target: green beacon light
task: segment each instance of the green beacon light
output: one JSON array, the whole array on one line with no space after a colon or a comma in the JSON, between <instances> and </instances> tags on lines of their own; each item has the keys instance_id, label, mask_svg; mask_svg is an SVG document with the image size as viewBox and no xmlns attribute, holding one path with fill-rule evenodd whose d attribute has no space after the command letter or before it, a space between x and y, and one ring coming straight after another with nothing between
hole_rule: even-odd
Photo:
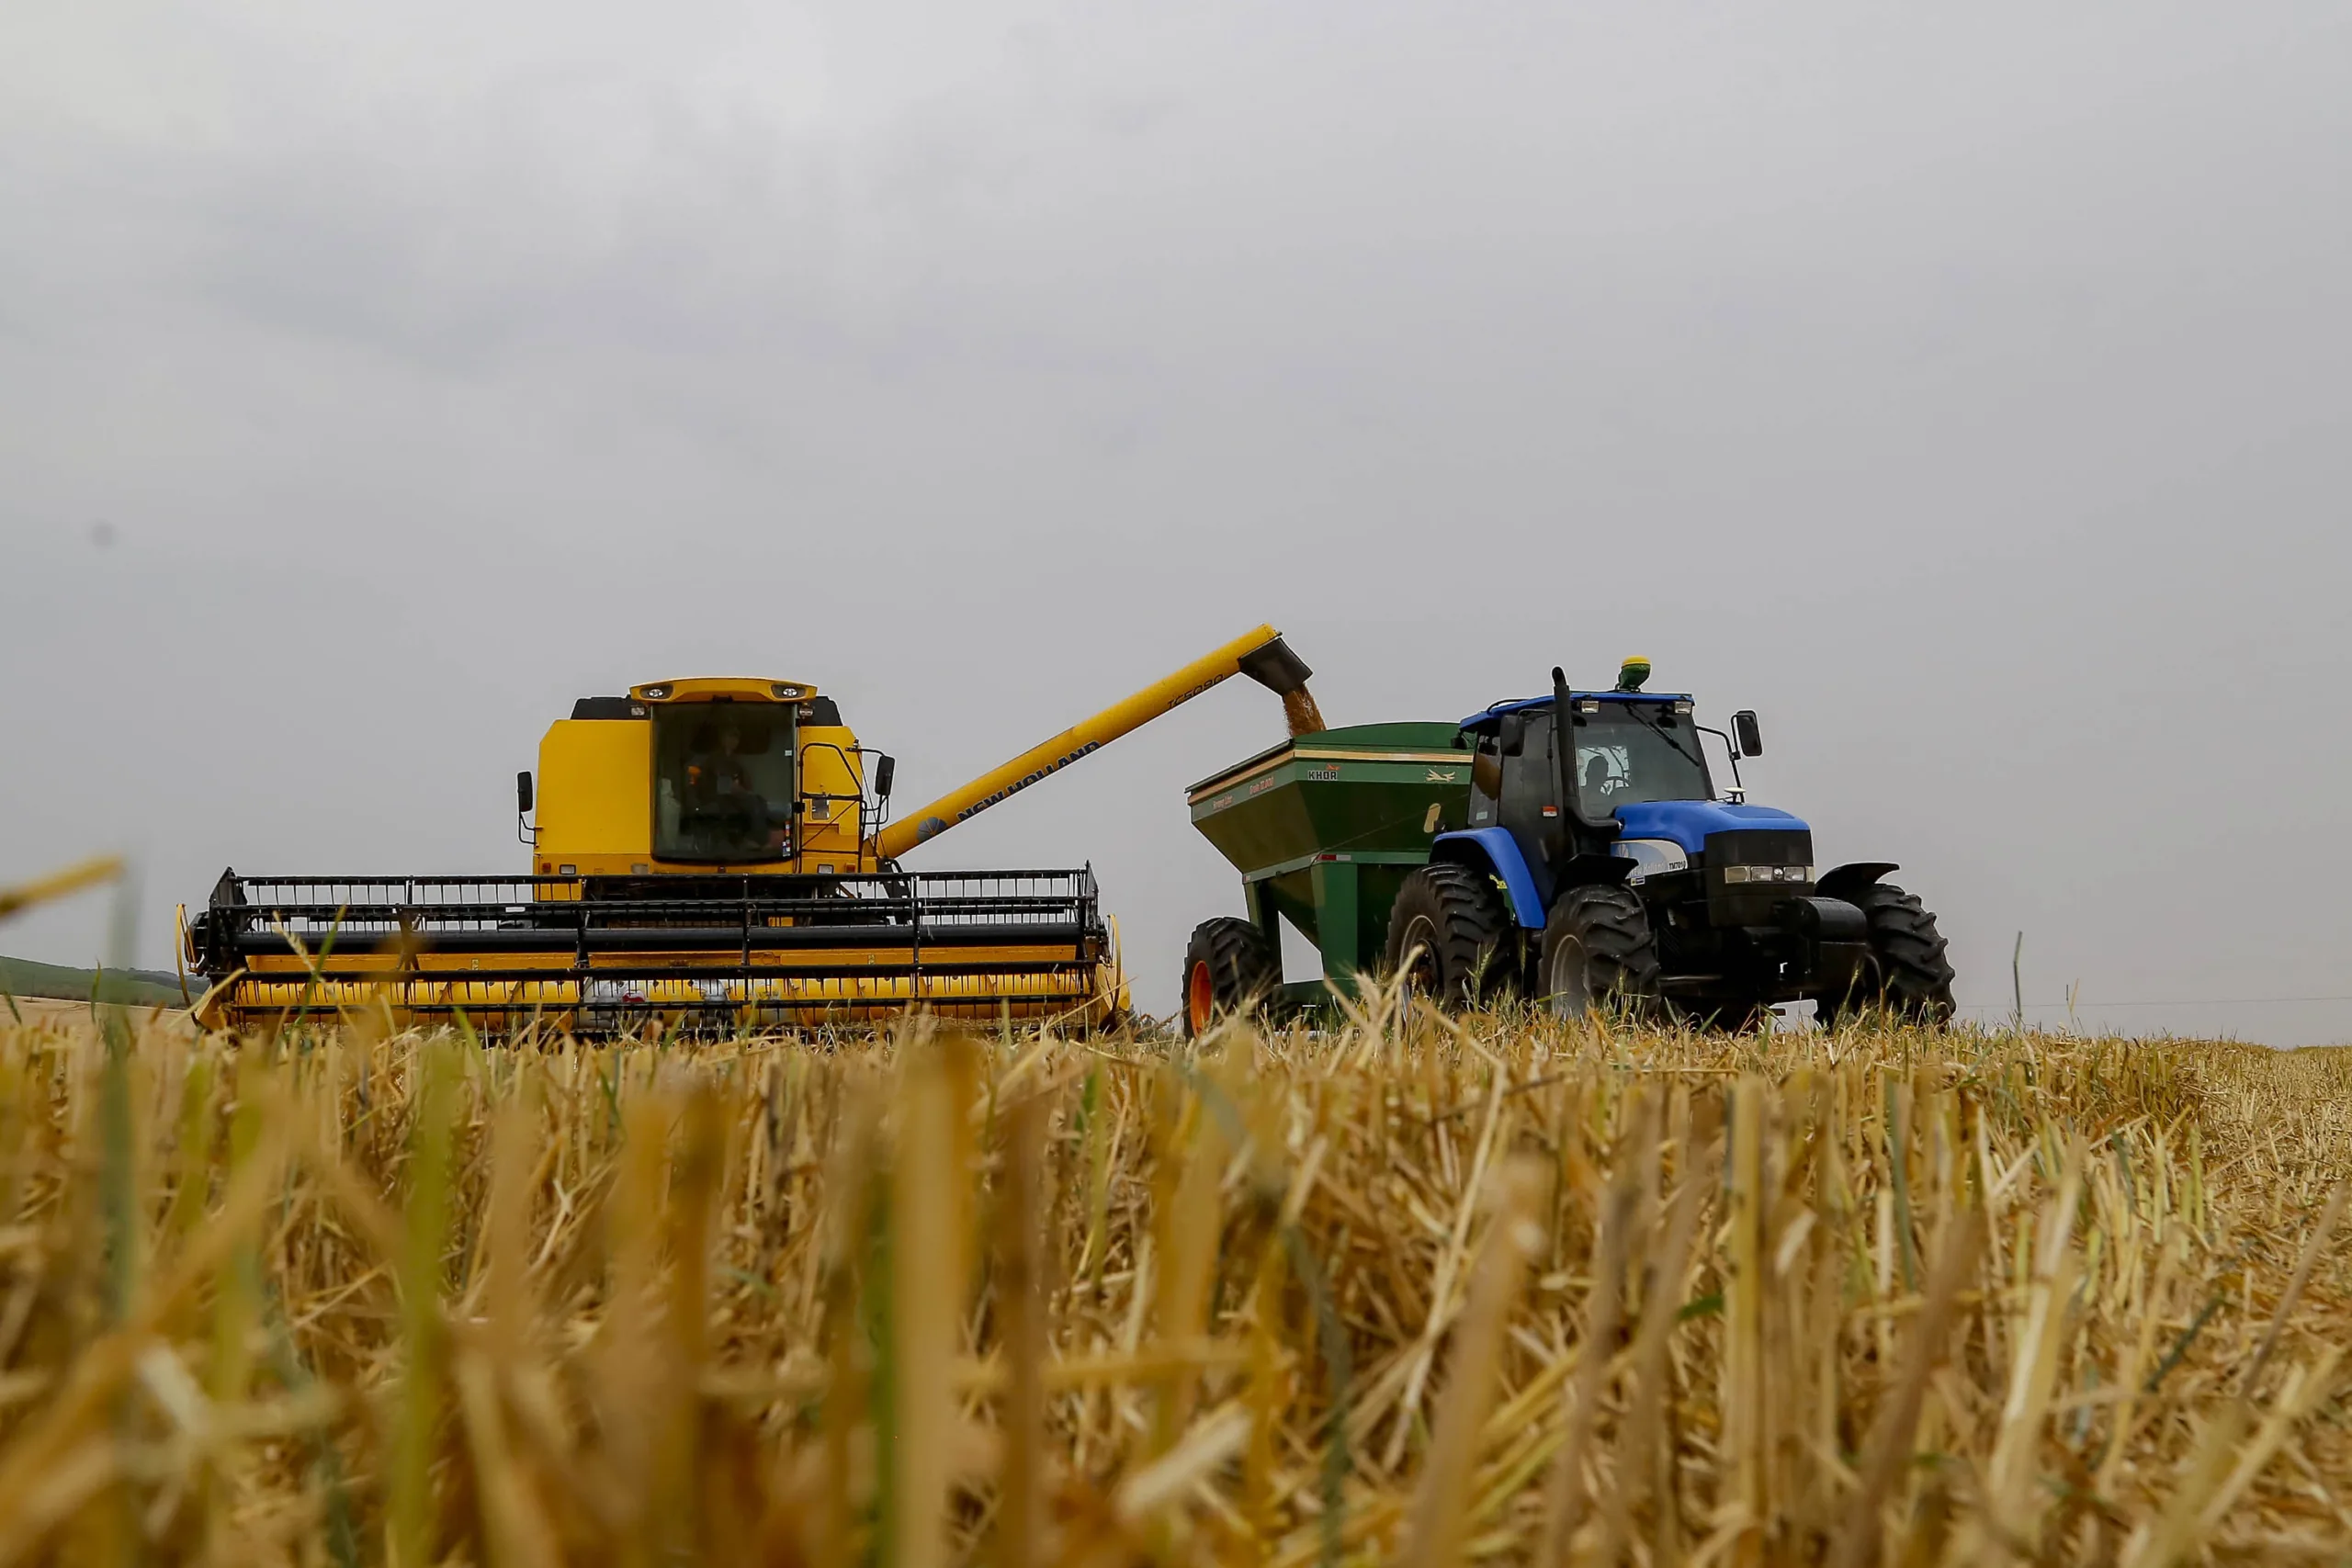
<instances>
[{"instance_id":1,"label":"green beacon light","mask_svg":"<svg viewBox=\"0 0 2352 1568\"><path fill-rule=\"evenodd\" d=\"M1623 660L1618 676L1615 690L1627 693L1638 692L1651 674L1651 663L1645 658L1634 656Z\"/></svg>"}]
</instances>

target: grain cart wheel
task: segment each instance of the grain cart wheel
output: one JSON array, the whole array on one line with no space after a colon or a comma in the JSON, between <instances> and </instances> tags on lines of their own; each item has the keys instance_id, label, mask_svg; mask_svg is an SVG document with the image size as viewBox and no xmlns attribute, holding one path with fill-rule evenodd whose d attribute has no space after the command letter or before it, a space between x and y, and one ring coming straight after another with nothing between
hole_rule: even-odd
<instances>
[{"instance_id":1,"label":"grain cart wheel","mask_svg":"<svg viewBox=\"0 0 2352 1568\"><path fill-rule=\"evenodd\" d=\"M1391 910L1385 955L1391 971L1405 973L1411 988L1448 1002L1477 1003L1501 991L1505 978L1501 942L1509 925L1508 912L1490 877L1462 865L1440 863L1421 866L1406 878Z\"/></svg>"},{"instance_id":2,"label":"grain cart wheel","mask_svg":"<svg viewBox=\"0 0 2352 1568\"><path fill-rule=\"evenodd\" d=\"M1538 978L1540 996L1555 1017L1578 1018L1606 1005L1639 1020L1663 1015L1660 960L1645 911L1637 895L1623 886L1587 886L1571 888L1554 905L1544 931Z\"/></svg>"},{"instance_id":3,"label":"grain cart wheel","mask_svg":"<svg viewBox=\"0 0 2352 1568\"><path fill-rule=\"evenodd\" d=\"M1948 1021L1955 1010L1952 985L1954 975L1934 917L1917 897L1892 884L1877 883L1860 888L1850 897L1865 915L1869 956L1862 973L1848 995L1824 998L1820 1008L1831 1024L1881 1010L1902 1019L1932 1023Z\"/></svg>"},{"instance_id":4,"label":"grain cart wheel","mask_svg":"<svg viewBox=\"0 0 2352 1568\"><path fill-rule=\"evenodd\" d=\"M1217 1018L1249 1008L1261 1007L1282 989L1280 957L1258 926L1247 919L1227 917L1212 919L1196 927L1187 948L1182 1021L1186 1039L1204 1035Z\"/></svg>"}]
</instances>

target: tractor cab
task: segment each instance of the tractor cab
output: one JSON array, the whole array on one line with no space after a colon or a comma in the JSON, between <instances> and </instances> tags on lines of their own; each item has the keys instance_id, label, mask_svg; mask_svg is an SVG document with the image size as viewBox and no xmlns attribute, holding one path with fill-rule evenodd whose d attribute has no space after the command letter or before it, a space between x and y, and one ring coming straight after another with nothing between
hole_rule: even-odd
<instances>
[{"instance_id":1,"label":"tractor cab","mask_svg":"<svg viewBox=\"0 0 2352 1568\"><path fill-rule=\"evenodd\" d=\"M1699 725L1690 694L1644 693L1646 660L1628 660L1613 690L1573 690L1556 670L1553 694L1497 704L1464 721L1458 744L1472 752L1471 791L1462 847L1451 852L1514 862L1505 882L1525 881L1530 897L1523 919L1532 929L1535 908L1548 908L1564 883L1587 879L1639 884L1657 874L1704 864L1709 839L1736 832L1718 851L1766 855L1774 864L1800 867L1799 881L1810 882L1810 835L1805 823L1783 811L1746 806L1737 771L1740 757L1760 751L1760 727L1749 710L1734 716L1736 736ZM1719 794L1703 736L1717 739L1734 783Z\"/></svg>"},{"instance_id":2,"label":"tractor cab","mask_svg":"<svg viewBox=\"0 0 2352 1568\"><path fill-rule=\"evenodd\" d=\"M1717 796L1690 696L1570 691L1567 694L1566 748L1561 747L1556 697L1544 697L1498 705L1465 721L1462 743L1473 752L1470 826L1506 826L1528 850L1552 859L1575 837L1595 839L1582 847L1600 853L1615 832L1606 825L1620 807L1650 802L1713 800Z\"/></svg>"}]
</instances>

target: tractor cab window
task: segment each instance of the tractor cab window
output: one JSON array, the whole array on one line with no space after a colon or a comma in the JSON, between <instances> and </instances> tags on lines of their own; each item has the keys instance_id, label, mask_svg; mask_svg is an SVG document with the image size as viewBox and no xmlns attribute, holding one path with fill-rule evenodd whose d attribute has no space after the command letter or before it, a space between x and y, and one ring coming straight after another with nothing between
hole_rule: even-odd
<instances>
[{"instance_id":1,"label":"tractor cab window","mask_svg":"<svg viewBox=\"0 0 2352 1568\"><path fill-rule=\"evenodd\" d=\"M1651 801L1711 799L1713 795L1695 728L1657 705L1602 702L1599 714L1577 714L1574 730L1576 784L1582 810L1589 818L1604 817L1622 805Z\"/></svg>"},{"instance_id":2,"label":"tractor cab window","mask_svg":"<svg viewBox=\"0 0 2352 1568\"><path fill-rule=\"evenodd\" d=\"M782 705L683 703L655 705L652 716L654 764L654 854L659 860L720 863L771 861L789 854L795 786L792 709Z\"/></svg>"},{"instance_id":3,"label":"tractor cab window","mask_svg":"<svg viewBox=\"0 0 2352 1568\"><path fill-rule=\"evenodd\" d=\"M1490 729L1482 734L1474 733L1475 746L1471 768L1470 824L1475 827L1491 826L1495 822L1498 798L1502 792L1499 735Z\"/></svg>"}]
</instances>

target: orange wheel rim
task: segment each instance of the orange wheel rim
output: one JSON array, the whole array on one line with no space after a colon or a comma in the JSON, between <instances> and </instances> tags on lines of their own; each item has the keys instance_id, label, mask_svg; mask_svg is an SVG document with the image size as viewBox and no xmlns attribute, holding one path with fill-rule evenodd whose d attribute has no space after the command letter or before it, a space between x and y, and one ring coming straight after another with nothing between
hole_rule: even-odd
<instances>
[{"instance_id":1,"label":"orange wheel rim","mask_svg":"<svg viewBox=\"0 0 2352 1568\"><path fill-rule=\"evenodd\" d=\"M1214 1008L1214 983L1210 966L1205 960L1194 964L1190 974L1187 988L1187 1012L1190 1028L1196 1033L1206 1029L1210 1023Z\"/></svg>"}]
</instances>

